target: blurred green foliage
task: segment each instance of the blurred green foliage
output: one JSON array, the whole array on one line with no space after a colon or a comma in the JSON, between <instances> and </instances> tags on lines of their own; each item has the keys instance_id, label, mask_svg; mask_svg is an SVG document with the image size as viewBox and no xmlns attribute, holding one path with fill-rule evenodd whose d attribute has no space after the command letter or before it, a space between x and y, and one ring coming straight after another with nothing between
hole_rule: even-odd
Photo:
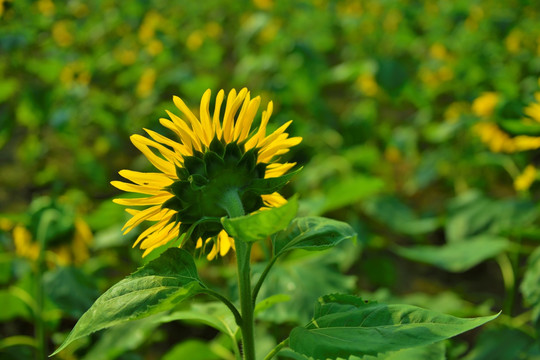
<instances>
[{"instance_id":1,"label":"blurred green foliage","mask_svg":"<svg viewBox=\"0 0 540 360\"><path fill-rule=\"evenodd\" d=\"M262 104L274 100L273 128L293 118L290 132L305 139L287 158L306 166L284 192L300 194L300 215L325 215L350 223L359 233L357 245L345 244L321 254L295 251L270 273L268 286L261 289L261 301L269 294L286 295L262 313L257 335L265 351L292 328L312 316L308 305L328 291L348 292L381 301L400 301L458 315L478 316L502 309L503 313L493 324L444 344L411 351L417 359L538 359L539 266L537 245L540 238L537 173L540 112L533 107L540 102L540 6L533 0L451 0L357 0L150 1L0 0L0 281L0 358L12 359L35 358L35 330L42 322L46 337L45 349L50 354L96 297L142 263L139 250L130 249L134 234L122 237L123 209L109 201L119 193L109 185L120 169L150 170L148 163L129 142L129 136L146 128L164 132L158 121L172 105L172 94L194 106L206 88L215 90L246 87L262 97ZM234 358L227 339L188 321L162 325L160 320L136 322L123 330L114 328L80 340L57 356L64 359L94 359L97 353L105 359L175 358L197 350L205 359ZM200 277L234 295L236 291L229 257L208 264L202 255L198 265ZM205 313L203 296L194 307L177 310ZM261 262L271 251L263 246L256 253ZM392 358L407 358L407 353L388 355Z\"/></svg>"}]
</instances>

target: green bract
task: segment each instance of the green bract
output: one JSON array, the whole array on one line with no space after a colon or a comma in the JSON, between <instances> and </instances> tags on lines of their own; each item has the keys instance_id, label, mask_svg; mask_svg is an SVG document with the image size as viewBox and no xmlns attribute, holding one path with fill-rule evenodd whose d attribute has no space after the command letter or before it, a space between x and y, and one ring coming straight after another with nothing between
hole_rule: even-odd
<instances>
[{"instance_id":1,"label":"green bract","mask_svg":"<svg viewBox=\"0 0 540 360\"><path fill-rule=\"evenodd\" d=\"M226 144L215 137L208 150L204 153L195 151L193 155L184 157L183 167L176 167L178 180L167 188L175 195L161 206L178 212L173 219L180 224L180 232L184 232L194 225L192 234L194 238L209 238L218 234L223 228L219 221L200 222L201 218L220 218L228 215L228 206L224 195L232 191L236 191L241 200L245 212L249 213L257 210L264 206L261 195L270 194L278 190L288 181L289 177L265 178L267 163L257 163L258 149L252 149L244 151L244 144L235 142Z\"/></svg>"}]
</instances>

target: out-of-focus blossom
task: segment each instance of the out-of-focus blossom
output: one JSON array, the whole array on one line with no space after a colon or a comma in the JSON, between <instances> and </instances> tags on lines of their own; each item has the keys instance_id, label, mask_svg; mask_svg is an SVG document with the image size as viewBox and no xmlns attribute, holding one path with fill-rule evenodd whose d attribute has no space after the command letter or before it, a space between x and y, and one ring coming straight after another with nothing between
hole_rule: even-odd
<instances>
[{"instance_id":1,"label":"out-of-focus blossom","mask_svg":"<svg viewBox=\"0 0 540 360\"><path fill-rule=\"evenodd\" d=\"M199 30L194 30L196 31L191 32L187 38L186 40L186 44L187 48L191 51L195 51L199 49L202 45L204 41L204 36L203 32Z\"/></svg>"},{"instance_id":2,"label":"out-of-focus blossom","mask_svg":"<svg viewBox=\"0 0 540 360\"><path fill-rule=\"evenodd\" d=\"M492 115L496 106L499 101L499 95L495 92L484 92L477 98L473 101L472 106L472 112L476 115L480 117L488 117Z\"/></svg>"},{"instance_id":3,"label":"out-of-focus blossom","mask_svg":"<svg viewBox=\"0 0 540 360\"><path fill-rule=\"evenodd\" d=\"M140 98L144 98L149 96L152 92L154 88L156 77L156 70L153 68L147 68L143 73L137 85L136 93Z\"/></svg>"},{"instance_id":4,"label":"out-of-focus blossom","mask_svg":"<svg viewBox=\"0 0 540 360\"><path fill-rule=\"evenodd\" d=\"M367 72L362 74L357 78L356 83L357 88L363 93L368 96L375 96L379 91L379 87L376 81L375 76L371 73L367 73Z\"/></svg>"},{"instance_id":5,"label":"out-of-focus blossom","mask_svg":"<svg viewBox=\"0 0 540 360\"><path fill-rule=\"evenodd\" d=\"M529 189L532 184L535 180L537 175L537 169L532 165L528 165L525 169L514 181L514 188L518 191L525 191Z\"/></svg>"},{"instance_id":6,"label":"out-of-focus blossom","mask_svg":"<svg viewBox=\"0 0 540 360\"><path fill-rule=\"evenodd\" d=\"M54 23L52 29L52 35L55 42L61 47L67 47L73 44L74 40L73 31L74 24L68 20L61 20Z\"/></svg>"},{"instance_id":7,"label":"out-of-focus blossom","mask_svg":"<svg viewBox=\"0 0 540 360\"><path fill-rule=\"evenodd\" d=\"M54 3L50 0L38 0L36 4L40 13L46 16L50 16L54 15L55 11L55 7Z\"/></svg>"}]
</instances>

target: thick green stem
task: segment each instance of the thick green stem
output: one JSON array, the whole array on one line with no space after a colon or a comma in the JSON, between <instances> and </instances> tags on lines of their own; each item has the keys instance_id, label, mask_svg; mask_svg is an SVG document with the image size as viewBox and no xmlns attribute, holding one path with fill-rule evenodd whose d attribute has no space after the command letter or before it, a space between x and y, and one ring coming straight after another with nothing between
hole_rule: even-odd
<instances>
[{"instance_id":1,"label":"thick green stem","mask_svg":"<svg viewBox=\"0 0 540 360\"><path fill-rule=\"evenodd\" d=\"M237 261L239 294L240 298L240 305L242 321L241 327L242 333L243 354L244 360L255 360L254 329L254 314L253 301L251 295L251 272L250 267L251 247L252 245L239 239L235 239L235 245ZM242 203L238 193L237 189L231 189L223 194L222 200L220 204L227 212L231 218L245 215Z\"/></svg>"},{"instance_id":2,"label":"thick green stem","mask_svg":"<svg viewBox=\"0 0 540 360\"><path fill-rule=\"evenodd\" d=\"M237 258L238 272L239 290L241 310L243 324L242 329L244 360L255 360L254 333L253 302L251 296L251 279L250 264L251 244L240 241L235 242Z\"/></svg>"}]
</instances>

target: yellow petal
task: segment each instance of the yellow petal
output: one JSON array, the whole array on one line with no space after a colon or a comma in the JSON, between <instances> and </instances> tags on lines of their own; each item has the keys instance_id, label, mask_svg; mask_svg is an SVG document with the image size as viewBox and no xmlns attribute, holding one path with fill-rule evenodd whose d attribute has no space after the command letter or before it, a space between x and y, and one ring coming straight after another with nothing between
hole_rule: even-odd
<instances>
[{"instance_id":1,"label":"yellow petal","mask_svg":"<svg viewBox=\"0 0 540 360\"><path fill-rule=\"evenodd\" d=\"M132 206L139 206L158 205L162 205L166 201L175 196L167 192L163 192L163 193L153 196L142 198L121 198L113 199L113 202L121 205Z\"/></svg>"},{"instance_id":2,"label":"yellow petal","mask_svg":"<svg viewBox=\"0 0 540 360\"><path fill-rule=\"evenodd\" d=\"M121 176L135 183L135 184L153 187L157 189L161 189L164 187L171 185L174 181L169 178L169 177L162 173L154 173L140 172L129 170L121 170L119 173Z\"/></svg>"},{"instance_id":3,"label":"yellow petal","mask_svg":"<svg viewBox=\"0 0 540 360\"><path fill-rule=\"evenodd\" d=\"M215 107L213 115L213 120L212 120L215 133L217 137L221 140L222 134L220 115L222 103L224 99L224 91L220 90L217 95L216 100Z\"/></svg>"},{"instance_id":4,"label":"yellow petal","mask_svg":"<svg viewBox=\"0 0 540 360\"><path fill-rule=\"evenodd\" d=\"M123 191L150 195L156 195L162 193L162 189L154 187L150 186L145 186L128 183L123 182L119 181L113 181L109 182L115 187Z\"/></svg>"},{"instance_id":5,"label":"yellow petal","mask_svg":"<svg viewBox=\"0 0 540 360\"><path fill-rule=\"evenodd\" d=\"M272 163L270 164L266 167L265 178L269 178L278 177L283 175L286 173L296 165L296 162L292 163L286 163L282 164L276 163Z\"/></svg>"},{"instance_id":6,"label":"yellow petal","mask_svg":"<svg viewBox=\"0 0 540 360\"><path fill-rule=\"evenodd\" d=\"M205 135L200 122L197 118L186 105L180 97L174 95L173 100L174 104L177 106L188 119L192 128L194 133L199 136L200 140L207 146L209 145L209 141L205 137Z\"/></svg>"},{"instance_id":7,"label":"yellow petal","mask_svg":"<svg viewBox=\"0 0 540 360\"><path fill-rule=\"evenodd\" d=\"M155 167L164 173L172 177L175 175L175 166L174 162L169 161L162 158L156 155L148 146L152 146L156 148L163 154L164 150L171 151L161 146L162 149L158 148L160 145L142 136L138 135L132 135L131 138L132 142L145 156ZM174 155L175 154L171 152Z\"/></svg>"}]
</instances>

